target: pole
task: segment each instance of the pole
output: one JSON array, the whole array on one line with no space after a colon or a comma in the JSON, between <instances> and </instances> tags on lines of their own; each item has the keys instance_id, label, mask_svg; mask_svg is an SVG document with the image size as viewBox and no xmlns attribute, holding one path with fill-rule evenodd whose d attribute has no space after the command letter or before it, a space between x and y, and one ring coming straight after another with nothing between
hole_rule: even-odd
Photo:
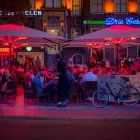
<instances>
[{"instance_id":1,"label":"pole","mask_svg":"<svg viewBox=\"0 0 140 140\"><path fill-rule=\"evenodd\" d=\"M11 64L12 64L11 61L11 52L12 44L10 42L9 46L10 50L10 57L9 62L10 72L10 74L12 69Z\"/></svg>"},{"instance_id":2,"label":"pole","mask_svg":"<svg viewBox=\"0 0 140 140\"><path fill-rule=\"evenodd\" d=\"M96 48L96 66L98 63L98 48Z\"/></svg>"},{"instance_id":3,"label":"pole","mask_svg":"<svg viewBox=\"0 0 140 140\"><path fill-rule=\"evenodd\" d=\"M119 44L116 44L116 54L117 52L116 57L116 65L118 68L118 56L119 58L118 54L119 48Z\"/></svg>"}]
</instances>

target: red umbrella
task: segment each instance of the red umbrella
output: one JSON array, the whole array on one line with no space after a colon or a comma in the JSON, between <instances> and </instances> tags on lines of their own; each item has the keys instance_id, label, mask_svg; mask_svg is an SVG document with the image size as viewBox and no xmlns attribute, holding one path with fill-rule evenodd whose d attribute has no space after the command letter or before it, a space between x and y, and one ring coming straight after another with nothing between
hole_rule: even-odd
<instances>
[{"instance_id":1,"label":"red umbrella","mask_svg":"<svg viewBox=\"0 0 140 140\"><path fill-rule=\"evenodd\" d=\"M131 39L140 38L140 28L131 27L129 26L119 25L115 25L113 26L112 26L99 30L95 32L89 33L79 37L75 38L73 41L67 43L70 43L68 44L88 43L92 43L97 41L97 40L101 42L111 42L115 44L116 46L116 50L118 53L118 48L120 43L130 40L128 41L131 42ZM118 54L117 52L116 61L117 67L118 65Z\"/></svg>"},{"instance_id":2,"label":"red umbrella","mask_svg":"<svg viewBox=\"0 0 140 140\"><path fill-rule=\"evenodd\" d=\"M16 25L12 24L3 24L5 25L0 25L0 41L4 42L2 43L7 43L9 45L10 51L10 59L11 57L11 49L14 45L14 47L26 42L26 45L28 41L28 43L37 44L47 44L45 45L53 43L59 43L59 41L64 39L65 38L61 37L50 34L49 33L34 29L23 26ZM11 70L11 59L10 61L10 72Z\"/></svg>"}]
</instances>

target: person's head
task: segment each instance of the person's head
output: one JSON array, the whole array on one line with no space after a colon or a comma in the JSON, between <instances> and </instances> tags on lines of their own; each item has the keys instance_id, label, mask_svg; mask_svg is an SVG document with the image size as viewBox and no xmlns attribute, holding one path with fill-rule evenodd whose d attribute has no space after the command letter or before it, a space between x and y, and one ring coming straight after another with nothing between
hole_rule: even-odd
<instances>
[{"instance_id":1,"label":"person's head","mask_svg":"<svg viewBox=\"0 0 140 140\"><path fill-rule=\"evenodd\" d=\"M35 58L38 60L41 58L38 56Z\"/></svg>"},{"instance_id":2,"label":"person's head","mask_svg":"<svg viewBox=\"0 0 140 140\"><path fill-rule=\"evenodd\" d=\"M138 68L137 72L140 72L140 68Z\"/></svg>"},{"instance_id":3,"label":"person's head","mask_svg":"<svg viewBox=\"0 0 140 140\"><path fill-rule=\"evenodd\" d=\"M94 60L93 56L92 58L91 56L89 59L90 62L93 62Z\"/></svg>"},{"instance_id":4,"label":"person's head","mask_svg":"<svg viewBox=\"0 0 140 140\"><path fill-rule=\"evenodd\" d=\"M106 72L110 72L110 68L107 67L106 70Z\"/></svg>"},{"instance_id":5,"label":"person's head","mask_svg":"<svg viewBox=\"0 0 140 140\"><path fill-rule=\"evenodd\" d=\"M93 68L90 68L89 66L88 71L89 72L93 72Z\"/></svg>"},{"instance_id":6,"label":"person's head","mask_svg":"<svg viewBox=\"0 0 140 140\"><path fill-rule=\"evenodd\" d=\"M40 72L39 74L39 70L34 70L33 72L34 76L39 76Z\"/></svg>"},{"instance_id":7,"label":"person's head","mask_svg":"<svg viewBox=\"0 0 140 140\"><path fill-rule=\"evenodd\" d=\"M72 69L71 68L67 68L67 70L66 68L67 74L72 74Z\"/></svg>"},{"instance_id":8,"label":"person's head","mask_svg":"<svg viewBox=\"0 0 140 140\"><path fill-rule=\"evenodd\" d=\"M33 69L31 67L29 70L30 73L33 73Z\"/></svg>"},{"instance_id":9,"label":"person's head","mask_svg":"<svg viewBox=\"0 0 140 140\"><path fill-rule=\"evenodd\" d=\"M58 61L62 59L62 55L58 53L55 55L56 60Z\"/></svg>"},{"instance_id":10,"label":"person's head","mask_svg":"<svg viewBox=\"0 0 140 140\"><path fill-rule=\"evenodd\" d=\"M4 73L5 76L9 76L9 70L5 70Z\"/></svg>"},{"instance_id":11,"label":"person's head","mask_svg":"<svg viewBox=\"0 0 140 140\"><path fill-rule=\"evenodd\" d=\"M83 67L82 71L83 73L87 73L87 67Z\"/></svg>"},{"instance_id":12,"label":"person's head","mask_svg":"<svg viewBox=\"0 0 140 140\"><path fill-rule=\"evenodd\" d=\"M136 70L132 70L131 75L136 75Z\"/></svg>"},{"instance_id":13,"label":"person's head","mask_svg":"<svg viewBox=\"0 0 140 140\"><path fill-rule=\"evenodd\" d=\"M39 72L40 72L40 76L44 76L44 69L40 69Z\"/></svg>"},{"instance_id":14,"label":"person's head","mask_svg":"<svg viewBox=\"0 0 140 140\"><path fill-rule=\"evenodd\" d=\"M123 66L119 69L121 69L121 71L125 71L127 69Z\"/></svg>"}]
</instances>

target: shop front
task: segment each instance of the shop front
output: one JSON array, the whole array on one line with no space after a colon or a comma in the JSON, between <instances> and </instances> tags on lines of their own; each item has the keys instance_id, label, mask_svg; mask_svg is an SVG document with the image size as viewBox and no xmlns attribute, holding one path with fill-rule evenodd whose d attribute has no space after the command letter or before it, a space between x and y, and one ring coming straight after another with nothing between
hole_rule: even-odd
<instances>
[{"instance_id":1,"label":"shop front","mask_svg":"<svg viewBox=\"0 0 140 140\"><path fill-rule=\"evenodd\" d=\"M138 14L134 14L130 13L132 14L100 14L99 16L95 15L90 16L83 20L83 25L87 27L88 32L93 32L110 26L115 25L122 25L136 27L140 27L140 18ZM124 45L120 44L119 50L118 51L118 55L120 64L121 66L121 61L127 57L131 56L131 57L135 58L139 58L138 51L139 45L132 44ZM112 65L115 65L115 59L117 54L115 45L110 45L103 47L103 52L102 56L103 60L104 61L109 58ZM102 57L99 55L94 53L97 53L92 49L91 48L92 53L90 53L99 57ZM96 58L99 60L100 60L100 58Z\"/></svg>"}]
</instances>

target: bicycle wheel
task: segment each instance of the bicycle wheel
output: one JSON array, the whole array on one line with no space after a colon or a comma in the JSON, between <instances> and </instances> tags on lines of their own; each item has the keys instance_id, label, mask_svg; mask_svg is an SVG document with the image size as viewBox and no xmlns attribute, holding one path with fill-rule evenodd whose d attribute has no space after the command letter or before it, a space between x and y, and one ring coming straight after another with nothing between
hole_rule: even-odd
<instances>
[{"instance_id":1,"label":"bicycle wheel","mask_svg":"<svg viewBox=\"0 0 140 140\"><path fill-rule=\"evenodd\" d=\"M108 91L104 88L101 88L97 90L93 93L92 100L94 106L100 108L105 106L105 104L106 106L109 100L109 95Z\"/></svg>"},{"instance_id":2,"label":"bicycle wheel","mask_svg":"<svg viewBox=\"0 0 140 140\"><path fill-rule=\"evenodd\" d=\"M121 99L124 104L128 106L133 106L137 104L139 100L139 93L137 89L135 87L131 86L129 87L127 88L129 89L124 89L121 94Z\"/></svg>"}]
</instances>

